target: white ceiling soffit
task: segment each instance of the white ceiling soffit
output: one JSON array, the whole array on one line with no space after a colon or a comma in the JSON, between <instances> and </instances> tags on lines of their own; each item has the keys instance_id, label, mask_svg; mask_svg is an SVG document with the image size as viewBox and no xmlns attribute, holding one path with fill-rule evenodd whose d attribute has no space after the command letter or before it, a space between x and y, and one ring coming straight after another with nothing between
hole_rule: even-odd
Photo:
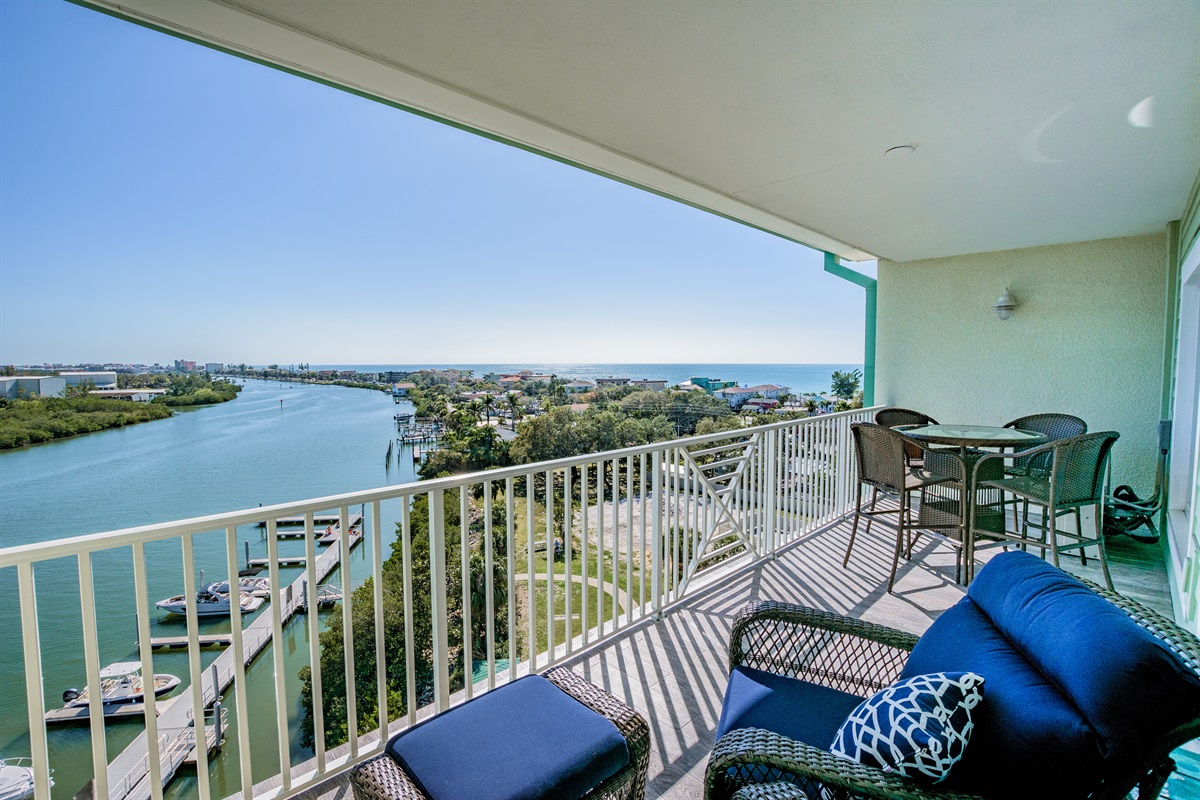
<instances>
[{"instance_id":1,"label":"white ceiling soffit","mask_svg":"<svg viewBox=\"0 0 1200 800\"><path fill-rule=\"evenodd\" d=\"M572 0L375 2L359 0L83 0L89 4L431 114L597 170L850 259L878 256L900 261L1157 232L1181 214L1200 164L1200 0L1106 0L1102 2L705 2L701 0ZM914 148L883 155L898 144Z\"/></svg>"}]
</instances>

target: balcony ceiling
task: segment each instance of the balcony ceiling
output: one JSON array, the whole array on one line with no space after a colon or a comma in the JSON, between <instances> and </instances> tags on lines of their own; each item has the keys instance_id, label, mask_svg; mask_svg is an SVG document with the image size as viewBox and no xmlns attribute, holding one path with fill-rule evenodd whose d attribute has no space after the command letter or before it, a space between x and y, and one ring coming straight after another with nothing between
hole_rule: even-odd
<instances>
[{"instance_id":1,"label":"balcony ceiling","mask_svg":"<svg viewBox=\"0 0 1200 800\"><path fill-rule=\"evenodd\" d=\"M95 6L474 128L851 258L878 256L900 261L1156 232L1181 215L1200 162L1200 2L1194 0L1075 3L1023 2L685 2L526 0L522 2L372 2L368 0L88 0ZM884 155L901 144L916 150Z\"/></svg>"}]
</instances>

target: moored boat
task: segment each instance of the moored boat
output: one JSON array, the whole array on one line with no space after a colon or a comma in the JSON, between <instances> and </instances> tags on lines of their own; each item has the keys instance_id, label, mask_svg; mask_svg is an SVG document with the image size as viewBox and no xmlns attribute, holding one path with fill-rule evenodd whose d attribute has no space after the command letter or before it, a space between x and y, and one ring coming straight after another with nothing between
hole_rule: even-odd
<instances>
[{"instance_id":1,"label":"moored boat","mask_svg":"<svg viewBox=\"0 0 1200 800\"><path fill-rule=\"evenodd\" d=\"M219 594L206 588L196 594L196 615L202 617L213 616L229 616L231 612L230 594ZM165 611L180 615L187 615L186 595L180 595L158 601L155 606ZM264 603L263 598L244 593L239 593L239 605L243 614L255 611Z\"/></svg>"},{"instance_id":2,"label":"moored boat","mask_svg":"<svg viewBox=\"0 0 1200 800\"><path fill-rule=\"evenodd\" d=\"M239 593L248 594L254 597L269 598L270 588L270 578L251 576L239 576L238 581ZM207 591L221 595L229 595L229 580L212 583L206 587Z\"/></svg>"},{"instance_id":3,"label":"moored boat","mask_svg":"<svg viewBox=\"0 0 1200 800\"><path fill-rule=\"evenodd\" d=\"M34 796L34 773L31 759L22 757L0 759L0 800L26 800ZM51 775L50 786L54 787L54 781Z\"/></svg>"},{"instance_id":4,"label":"moored boat","mask_svg":"<svg viewBox=\"0 0 1200 800\"><path fill-rule=\"evenodd\" d=\"M101 691L101 703L105 705L111 704L139 702L144 699L144 678L141 671L141 663L136 661L111 663L100 671ZM164 673L156 673L153 677L154 695L158 696L169 692L181 683L181 679L173 675ZM79 690L71 688L63 692L63 701L68 707L88 705L90 701L88 689Z\"/></svg>"}]
</instances>

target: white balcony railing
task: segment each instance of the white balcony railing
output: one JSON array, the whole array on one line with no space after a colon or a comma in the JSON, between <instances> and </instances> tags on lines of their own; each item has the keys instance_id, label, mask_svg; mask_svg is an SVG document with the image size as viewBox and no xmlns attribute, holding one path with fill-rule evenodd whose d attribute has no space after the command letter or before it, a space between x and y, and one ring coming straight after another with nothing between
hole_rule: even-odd
<instances>
[{"instance_id":1,"label":"white balcony railing","mask_svg":"<svg viewBox=\"0 0 1200 800\"><path fill-rule=\"evenodd\" d=\"M112 551L132 560L132 588L137 610L137 654L147 675L153 674L156 610L148 574L159 584L166 561L183 574L189 687L176 701L145 697L144 732L119 752L110 754L103 709L95 702L86 708L92 765L91 794L99 800L158 799L185 758L195 759L199 800L231 794L273 775L275 787L257 797L288 797L379 752L387 734L523 674L539 671L665 610L732 566L745 565L846 514L853 499L854 466L849 424L870 418L866 409L558 460L0 550L0 570L16 570L30 740L38 800L50 797L51 743L45 721L48 705L42 678L43 654L81 648L90 697L99 696L101 627L109 613L94 587L94 561ZM227 649L202 667L196 572L202 566L236 576L249 539L264 534L270 602L246 628L236 602L231 610ZM78 572L81 641L45 642L39 638L37 570L62 568L72 559ZM285 629L306 624L313 754L293 765L295 707L285 687L298 680L285 652ZM345 715L344 746L327 750L321 643L322 627L341 628L340 674L325 677L346 688L334 705ZM210 709L230 689L236 757L224 769L237 780L215 784L210 777L210 749L225 736ZM274 721L249 713L246 677L257 654L269 649L273 659ZM302 517L303 567L280 564L279 518ZM320 605L318 587L340 568L345 597L332 616L309 613L302 623L293 614ZM336 512L340 531L350 530L359 512L362 524L318 556L319 529L313 516ZM255 765L253 727L271 726L279 752ZM358 567L372 586L353 599L352 551L361 541L370 554ZM369 720L393 720L387 731L358 729L360 695L370 696ZM403 616L402 642L387 641L385 614ZM403 659L403 686L390 685L388 657ZM197 747L193 720L205 720L207 747ZM366 678L354 662L374 658L374 675ZM55 791L72 796L79 787L61 784ZM385 579L386 544L394 544Z\"/></svg>"}]
</instances>

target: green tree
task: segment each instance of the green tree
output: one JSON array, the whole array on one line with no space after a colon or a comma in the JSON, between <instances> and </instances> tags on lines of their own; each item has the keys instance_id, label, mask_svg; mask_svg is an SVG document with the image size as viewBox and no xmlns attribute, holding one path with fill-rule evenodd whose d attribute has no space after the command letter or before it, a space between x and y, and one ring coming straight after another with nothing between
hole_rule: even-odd
<instances>
[{"instance_id":1,"label":"green tree","mask_svg":"<svg viewBox=\"0 0 1200 800\"><path fill-rule=\"evenodd\" d=\"M519 394L515 392L509 392L506 396L507 405L510 411L510 421L511 419L510 429L515 432L516 428L516 424L521 414L519 403Z\"/></svg>"},{"instance_id":2,"label":"green tree","mask_svg":"<svg viewBox=\"0 0 1200 800\"><path fill-rule=\"evenodd\" d=\"M831 378L832 384L831 391L833 395L843 400L849 401L859 389L862 376L861 370L856 369L849 372L836 371L832 373Z\"/></svg>"}]
</instances>

